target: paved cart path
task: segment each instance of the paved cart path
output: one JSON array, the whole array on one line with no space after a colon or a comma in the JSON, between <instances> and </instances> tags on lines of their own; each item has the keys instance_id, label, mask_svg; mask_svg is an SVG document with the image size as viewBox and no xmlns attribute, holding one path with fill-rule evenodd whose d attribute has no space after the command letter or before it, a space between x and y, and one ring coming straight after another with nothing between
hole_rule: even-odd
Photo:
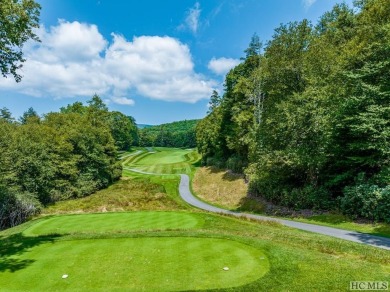
<instances>
[{"instance_id":1,"label":"paved cart path","mask_svg":"<svg viewBox=\"0 0 390 292\"><path fill-rule=\"evenodd\" d=\"M362 233L354 231L346 230L324 226L281 219L270 217L239 212L235 212L213 206L200 200L193 195L190 189L190 180L188 175L184 174L180 174L181 179L179 186L179 193L182 199L189 204L200 209L211 212L232 215L238 217L246 217L257 220L274 221L290 227L334 237L359 243L365 244L384 249L390 250L390 238L388 238ZM146 172L132 168L124 167L123 169L144 174L153 175L171 175L169 174L162 174ZM150 151L153 149L148 149L146 150Z\"/></svg>"},{"instance_id":2,"label":"paved cart path","mask_svg":"<svg viewBox=\"0 0 390 292\"><path fill-rule=\"evenodd\" d=\"M189 204L195 207L212 212L232 215L238 217L246 217L258 220L274 221L282 224L291 227L311 232L317 233L351 241L370 245L384 249L390 250L390 238L381 237L353 231L346 230L324 226L293 221L252 214L230 211L210 205L197 199L190 191L190 180L187 174L180 174L181 178L179 188L180 197Z\"/></svg>"}]
</instances>

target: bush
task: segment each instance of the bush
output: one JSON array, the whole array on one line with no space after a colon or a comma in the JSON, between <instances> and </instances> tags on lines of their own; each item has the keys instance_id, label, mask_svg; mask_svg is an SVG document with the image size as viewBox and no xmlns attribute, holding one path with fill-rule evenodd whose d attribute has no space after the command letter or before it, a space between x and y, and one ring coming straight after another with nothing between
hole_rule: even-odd
<instances>
[{"instance_id":1,"label":"bush","mask_svg":"<svg viewBox=\"0 0 390 292\"><path fill-rule=\"evenodd\" d=\"M215 166L217 168L221 169L225 167L225 165L223 161L219 159L212 157L208 157L206 160L206 165L209 166Z\"/></svg>"},{"instance_id":2,"label":"bush","mask_svg":"<svg viewBox=\"0 0 390 292\"><path fill-rule=\"evenodd\" d=\"M0 230L1 230L18 225L28 220L32 216L40 213L41 209L41 205L38 200L32 197L27 194L16 194L3 187L0 187Z\"/></svg>"},{"instance_id":3,"label":"bush","mask_svg":"<svg viewBox=\"0 0 390 292\"><path fill-rule=\"evenodd\" d=\"M384 221L390 224L390 186L380 187L376 185L364 184L360 184L353 186L345 187L343 192L345 197L342 197L340 206L343 213L354 218L365 218L374 221Z\"/></svg>"},{"instance_id":4,"label":"bush","mask_svg":"<svg viewBox=\"0 0 390 292\"><path fill-rule=\"evenodd\" d=\"M301 209L311 208L313 209L322 210L326 209L327 210L332 208L332 202L330 199L330 193L323 188L316 187L311 185L307 185L300 188L295 188L288 191L284 191L284 196L280 199L283 204L298 210Z\"/></svg>"},{"instance_id":5,"label":"bush","mask_svg":"<svg viewBox=\"0 0 390 292\"><path fill-rule=\"evenodd\" d=\"M245 159L241 158L237 156L233 156L229 158L226 163L226 167L231 170L235 173L242 173L245 166L246 166Z\"/></svg>"}]
</instances>

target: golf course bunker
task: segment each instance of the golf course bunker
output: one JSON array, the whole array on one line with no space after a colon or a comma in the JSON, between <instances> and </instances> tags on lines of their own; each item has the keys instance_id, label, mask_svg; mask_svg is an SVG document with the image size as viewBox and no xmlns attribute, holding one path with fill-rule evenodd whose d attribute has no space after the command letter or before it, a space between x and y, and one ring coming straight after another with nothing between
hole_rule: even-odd
<instances>
[{"instance_id":1,"label":"golf course bunker","mask_svg":"<svg viewBox=\"0 0 390 292\"><path fill-rule=\"evenodd\" d=\"M202 226L204 222L201 216L196 214L176 212L157 212L146 211L144 212L132 212L110 213L88 214L66 215L51 217L39 221L23 232L24 235L62 234L73 233L107 233L132 231L141 230L155 230L178 229L187 229L198 228Z\"/></svg>"},{"instance_id":2,"label":"golf course bunker","mask_svg":"<svg viewBox=\"0 0 390 292\"><path fill-rule=\"evenodd\" d=\"M13 261L26 264L13 272L5 271L0 273L1 288L5 290L40 291L74 290L79 291L107 291L114 290L127 291L132 290L155 291L168 290L168 291L222 288L241 286L257 280L266 274L269 269L269 261L263 252L251 246L236 241L224 239L181 237L149 237L145 238L128 238L58 241L54 243L46 243L33 247L26 252L11 257Z\"/></svg>"}]
</instances>

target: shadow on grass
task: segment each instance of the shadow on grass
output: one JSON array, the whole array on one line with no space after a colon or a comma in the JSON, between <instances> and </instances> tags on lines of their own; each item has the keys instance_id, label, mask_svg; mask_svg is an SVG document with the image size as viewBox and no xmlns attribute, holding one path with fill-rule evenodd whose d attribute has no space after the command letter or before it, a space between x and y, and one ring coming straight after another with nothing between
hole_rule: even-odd
<instances>
[{"instance_id":1,"label":"shadow on grass","mask_svg":"<svg viewBox=\"0 0 390 292\"><path fill-rule=\"evenodd\" d=\"M390 238L380 237L375 235L369 234L365 234L361 233L357 234L356 233L352 233L348 235L350 235L358 239L362 242L369 244L385 247L385 248L390 250Z\"/></svg>"},{"instance_id":2,"label":"shadow on grass","mask_svg":"<svg viewBox=\"0 0 390 292\"><path fill-rule=\"evenodd\" d=\"M374 232L371 233L375 235L389 237L390 239L390 225L386 225L384 226L379 226L374 228Z\"/></svg>"},{"instance_id":3,"label":"shadow on grass","mask_svg":"<svg viewBox=\"0 0 390 292\"><path fill-rule=\"evenodd\" d=\"M197 167L201 167L202 165L200 160L197 161L191 164L192 166Z\"/></svg>"},{"instance_id":4,"label":"shadow on grass","mask_svg":"<svg viewBox=\"0 0 390 292\"><path fill-rule=\"evenodd\" d=\"M25 268L32 264L35 260L27 259L23 260L16 258L32 248L40 245L46 243L54 242L61 235L49 235L34 237L27 237L20 233L9 236L0 237L0 243L1 241L0 250L0 272L11 271L9 272L14 272Z\"/></svg>"},{"instance_id":5,"label":"shadow on grass","mask_svg":"<svg viewBox=\"0 0 390 292\"><path fill-rule=\"evenodd\" d=\"M232 211L246 212L257 213L262 214L264 211L264 205L263 205L254 199L249 197L245 197L241 199L239 203L239 207Z\"/></svg>"},{"instance_id":6,"label":"shadow on grass","mask_svg":"<svg viewBox=\"0 0 390 292\"><path fill-rule=\"evenodd\" d=\"M228 170L223 174L222 179L224 180L231 181L235 181L244 179L244 176L241 174L234 173Z\"/></svg>"},{"instance_id":7,"label":"shadow on grass","mask_svg":"<svg viewBox=\"0 0 390 292\"><path fill-rule=\"evenodd\" d=\"M212 174L219 174L223 173L222 178L223 180L230 181L235 181L240 180L244 178L244 176L243 174L235 173L230 170L216 167L217 166L207 166L206 168L209 173Z\"/></svg>"},{"instance_id":8,"label":"shadow on grass","mask_svg":"<svg viewBox=\"0 0 390 292\"><path fill-rule=\"evenodd\" d=\"M312 216L308 218L307 219L311 221L315 221L324 223L337 224L335 225L340 224L352 221L350 220L346 217L342 215L330 214L331 215L325 214L323 215L318 215Z\"/></svg>"}]
</instances>

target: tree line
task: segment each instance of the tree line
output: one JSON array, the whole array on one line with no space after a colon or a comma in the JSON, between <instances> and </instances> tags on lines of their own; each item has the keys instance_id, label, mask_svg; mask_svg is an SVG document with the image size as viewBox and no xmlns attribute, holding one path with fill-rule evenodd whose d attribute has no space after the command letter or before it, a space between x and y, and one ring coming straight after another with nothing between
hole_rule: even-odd
<instances>
[{"instance_id":1,"label":"tree line","mask_svg":"<svg viewBox=\"0 0 390 292\"><path fill-rule=\"evenodd\" d=\"M17 122L7 108L0 108L0 229L14 226L23 222L30 217L40 212L42 206L61 200L86 196L102 188L106 187L120 178L122 170L121 164L117 158L117 150L127 150L133 144L133 138L137 131L134 119L116 111L110 112L106 106L96 94L86 105L77 102L62 108L59 112L51 112L41 117L30 107Z\"/></svg>"},{"instance_id":2,"label":"tree line","mask_svg":"<svg viewBox=\"0 0 390 292\"><path fill-rule=\"evenodd\" d=\"M226 75L222 97L215 91L211 97L209 114L197 125L197 142L204 164L229 168L247 175L251 192L272 202L294 208L337 209L350 216L390 222L390 17L390 6L387 0L357 0L352 9L345 4L338 4L330 11L325 13L315 25L306 20L280 25L275 31L272 39L263 45L257 35L253 36L242 62Z\"/></svg>"},{"instance_id":3,"label":"tree line","mask_svg":"<svg viewBox=\"0 0 390 292\"><path fill-rule=\"evenodd\" d=\"M196 147L196 126L199 120L183 120L185 121L180 121L158 125L159 126L149 126L139 130L139 146L173 147L180 148L192 148Z\"/></svg>"}]
</instances>

